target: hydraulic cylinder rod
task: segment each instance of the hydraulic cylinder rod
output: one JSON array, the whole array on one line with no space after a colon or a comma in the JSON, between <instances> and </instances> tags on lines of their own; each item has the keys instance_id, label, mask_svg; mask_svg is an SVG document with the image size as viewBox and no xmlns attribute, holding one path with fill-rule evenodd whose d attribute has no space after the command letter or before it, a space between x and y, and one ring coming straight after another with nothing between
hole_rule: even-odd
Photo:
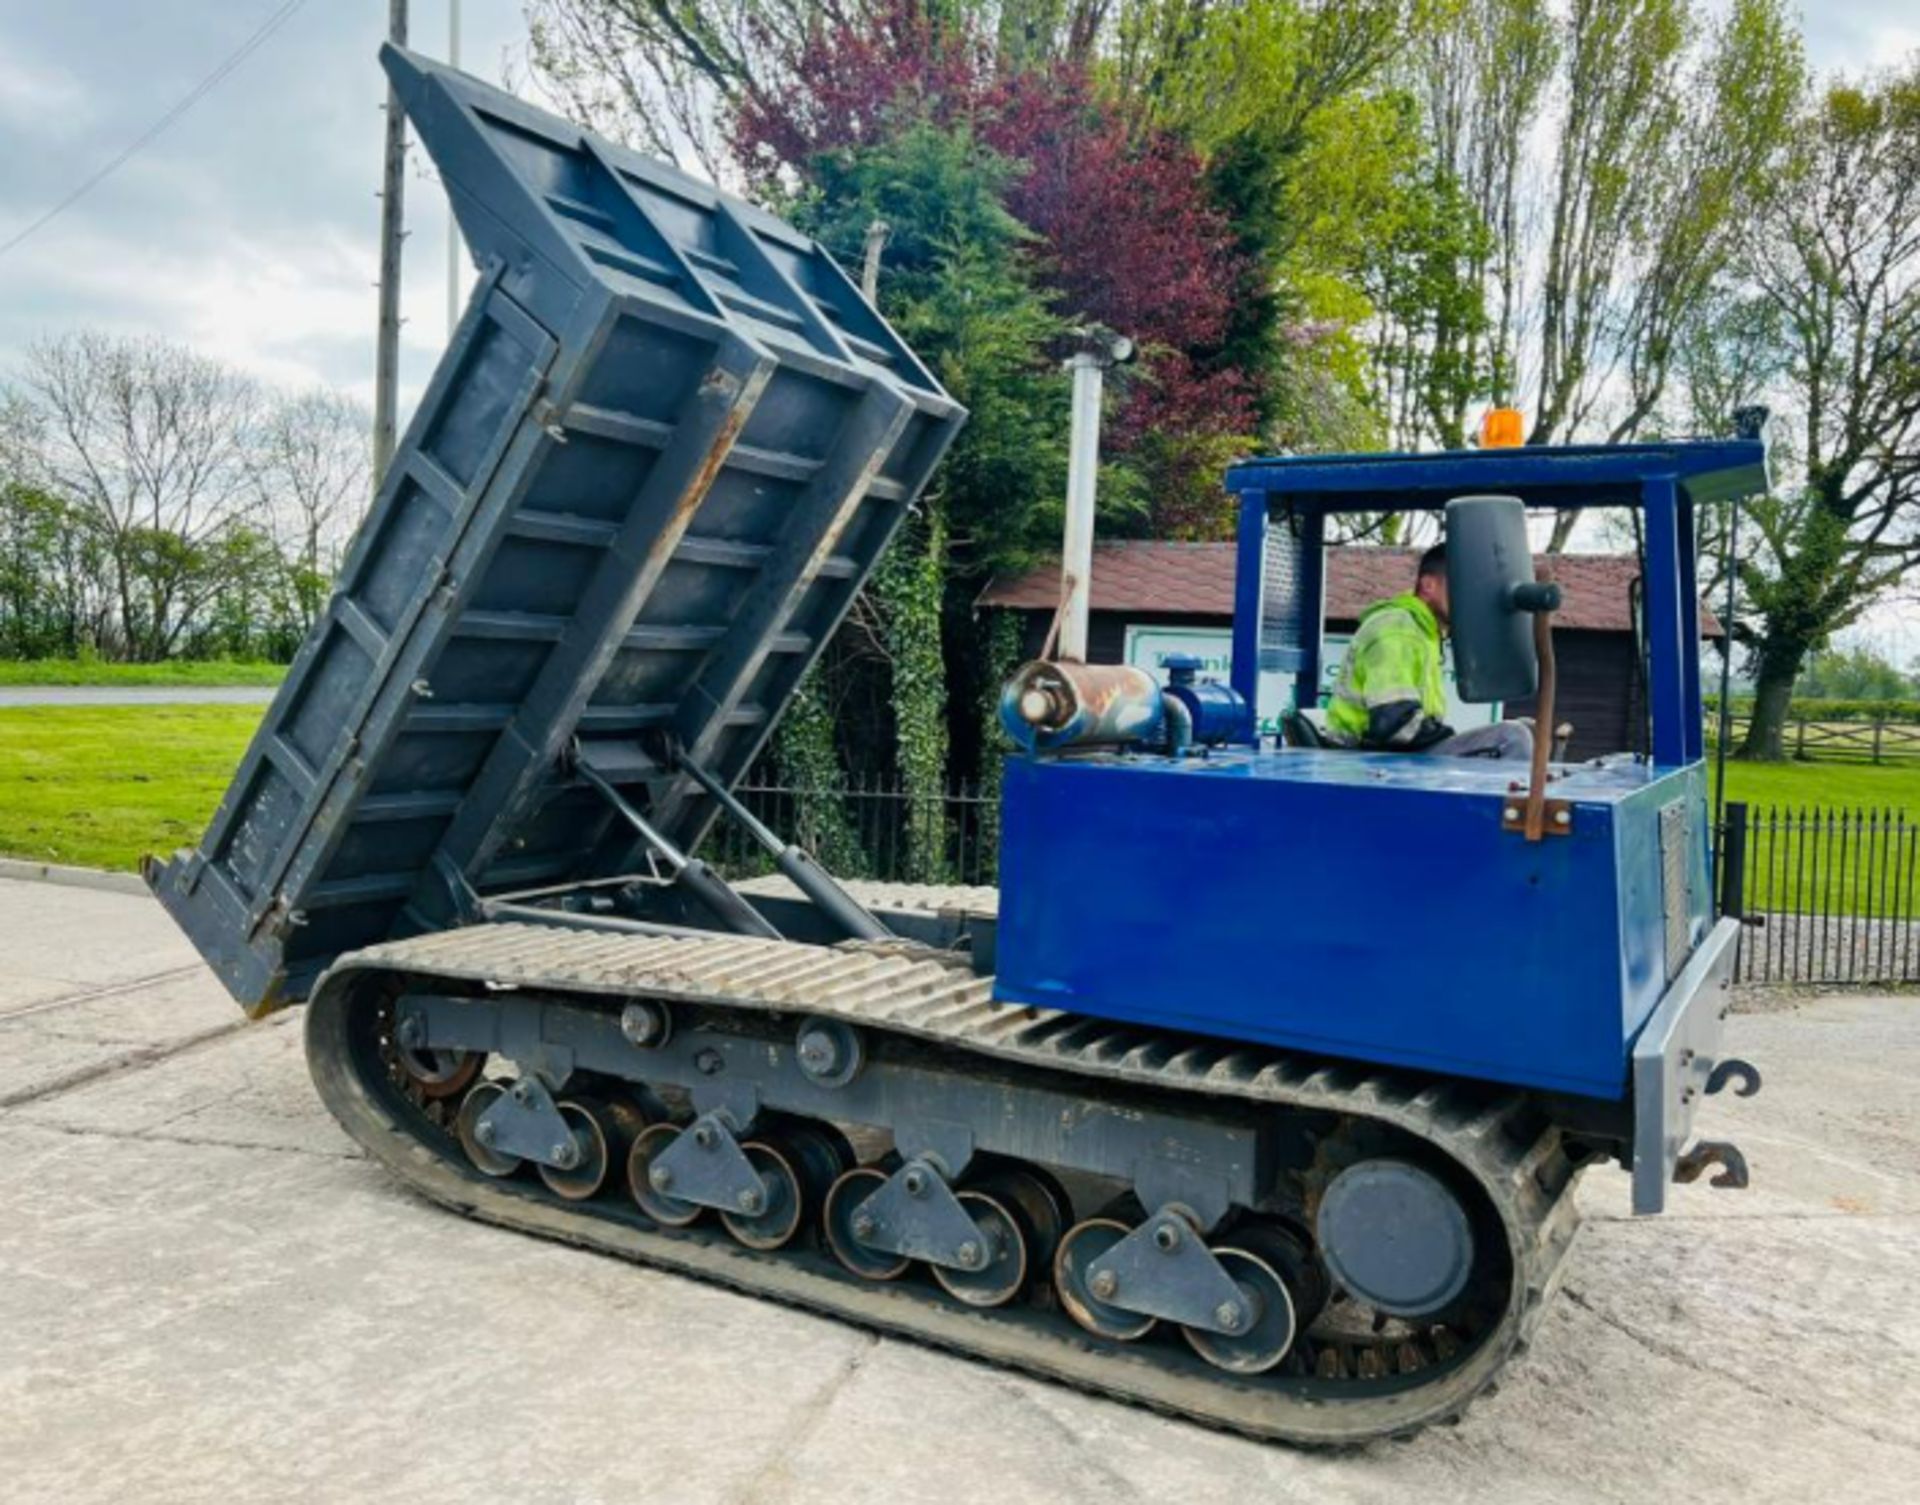
<instances>
[{"instance_id":1,"label":"hydraulic cylinder rod","mask_svg":"<svg viewBox=\"0 0 1920 1505\"><path fill-rule=\"evenodd\" d=\"M888 939L893 933L858 902L803 848L783 841L706 770L683 758L679 766L725 811L741 825L751 838L771 855L777 868L824 914L851 938L866 940Z\"/></svg>"},{"instance_id":2,"label":"hydraulic cylinder rod","mask_svg":"<svg viewBox=\"0 0 1920 1505\"><path fill-rule=\"evenodd\" d=\"M614 785L584 760L576 762L576 769L647 842L673 872L673 882L684 887L723 924L737 933L781 940L780 931L703 862L684 853L650 823L622 796Z\"/></svg>"}]
</instances>

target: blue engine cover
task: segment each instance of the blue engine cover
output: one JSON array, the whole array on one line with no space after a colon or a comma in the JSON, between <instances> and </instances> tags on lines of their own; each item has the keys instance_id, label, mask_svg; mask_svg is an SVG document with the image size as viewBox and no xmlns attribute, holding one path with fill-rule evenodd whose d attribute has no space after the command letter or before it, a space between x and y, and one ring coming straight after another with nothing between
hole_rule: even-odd
<instances>
[{"instance_id":1,"label":"blue engine cover","mask_svg":"<svg viewBox=\"0 0 1920 1505\"><path fill-rule=\"evenodd\" d=\"M1630 1045L1678 967L1709 926L1704 773L1620 763L1576 769L1552 786L1552 797L1573 801L1571 834L1532 844L1500 827L1513 765L1471 760L1284 749L1179 759L1124 754L1011 760L1006 767L996 997L1100 1017L1607 1099L1625 1096ZM1663 866L1662 809L1673 861ZM1678 928L1669 942L1668 899Z\"/></svg>"}]
</instances>

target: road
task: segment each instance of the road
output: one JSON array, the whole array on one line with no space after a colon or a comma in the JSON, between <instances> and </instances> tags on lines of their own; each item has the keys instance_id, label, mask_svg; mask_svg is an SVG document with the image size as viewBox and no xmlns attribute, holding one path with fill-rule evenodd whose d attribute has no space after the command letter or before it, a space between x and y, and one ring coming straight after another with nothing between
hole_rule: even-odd
<instances>
[{"instance_id":1,"label":"road","mask_svg":"<svg viewBox=\"0 0 1920 1505\"><path fill-rule=\"evenodd\" d=\"M277 691L272 686L0 686L0 708L35 706L104 706L170 704L267 704Z\"/></svg>"},{"instance_id":2,"label":"road","mask_svg":"<svg viewBox=\"0 0 1920 1505\"><path fill-rule=\"evenodd\" d=\"M301 1062L298 1014L247 1025L149 899L133 894L0 879L0 1452L8 1501L665 1500L673 1505L938 1501L1120 1505L1144 1502L1786 1501L1911 1498L1920 1449L1920 1001L1836 996L1735 1016L1734 1044L1768 1073L1761 1097L1710 1103L1705 1128L1739 1140L1754 1168L1748 1193L1677 1187L1672 1216L1645 1222L1627 1217L1623 1175L1590 1173L1580 1192L1588 1217L1561 1295L1529 1354L1459 1427L1337 1456L1252 1444L669 1276L462 1221L408 1194L357 1152L317 1106Z\"/></svg>"}]
</instances>

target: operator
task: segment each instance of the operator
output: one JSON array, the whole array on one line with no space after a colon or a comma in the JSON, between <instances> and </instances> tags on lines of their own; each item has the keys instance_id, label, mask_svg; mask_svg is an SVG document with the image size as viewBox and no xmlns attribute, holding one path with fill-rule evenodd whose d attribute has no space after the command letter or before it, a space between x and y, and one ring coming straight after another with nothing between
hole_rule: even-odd
<instances>
[{"instance_id":1,"label":"operator","mask_svg":"<svg viewBox=\"0 0 1920 1505\"><path fill-rule=\"evenodd\" d=\"M1358 630L1345 656L1327 713L1327 741L1341 747L1421 753L1443 756L1530 760L1533 746L1531 729L1521 722L1505 721L1456 733L1443 720L1447 707L1440 647L1450 619L1445 544L1436 544L1421 555L1413 590L1373 604L1362 614Z\"/></svg>"}]
</instances>

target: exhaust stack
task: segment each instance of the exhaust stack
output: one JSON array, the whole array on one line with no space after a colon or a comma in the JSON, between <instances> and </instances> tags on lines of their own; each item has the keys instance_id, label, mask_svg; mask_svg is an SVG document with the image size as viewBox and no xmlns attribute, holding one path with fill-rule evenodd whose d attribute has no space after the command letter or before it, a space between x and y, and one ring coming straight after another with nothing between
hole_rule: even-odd
<instances>
[{"instance_id":1,"label":"exhaust stack","mask_svg":"<svg viewBox=\"0 0 1920 1505\"><path fill-rule=\"evenodd\" d=\"M1103 328L1095 327L1076 331L1074 351L1064 363L1072 378L1069 463L1062 563L1062 602L1055 632L1057 658L1084 663L1087 653L1093 540L1104 371L1133 357L1132 341Z\"/></svg>"}]
</instances>

